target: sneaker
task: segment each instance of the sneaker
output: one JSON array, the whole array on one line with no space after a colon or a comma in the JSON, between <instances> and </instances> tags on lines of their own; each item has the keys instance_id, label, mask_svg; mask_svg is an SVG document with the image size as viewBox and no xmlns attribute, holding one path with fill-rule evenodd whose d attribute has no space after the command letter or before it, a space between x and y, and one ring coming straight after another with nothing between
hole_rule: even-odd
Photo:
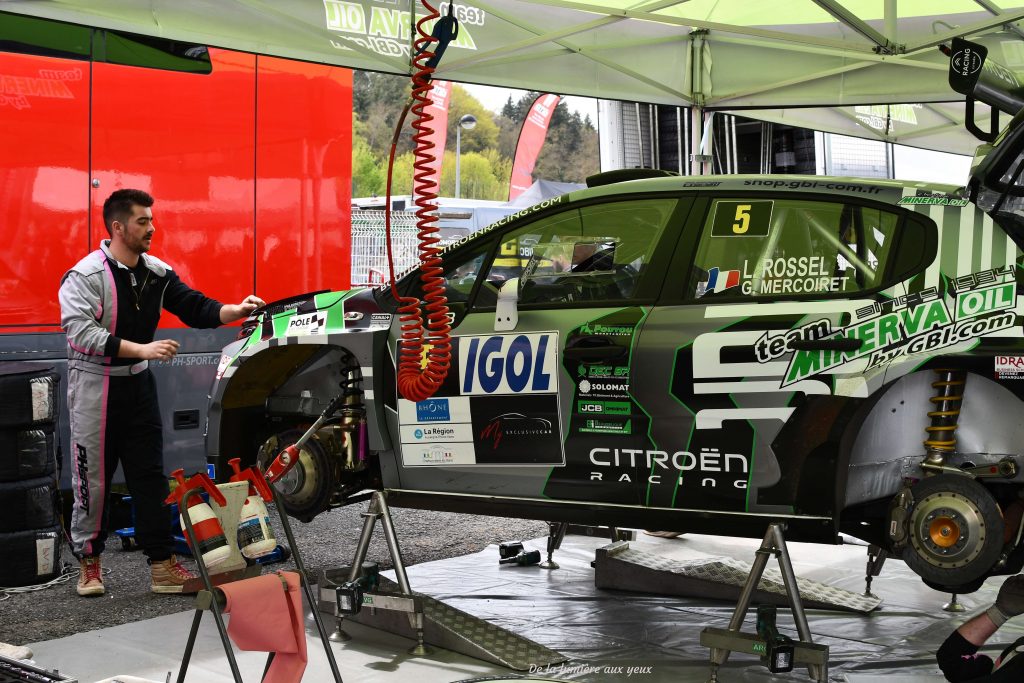
<instances>
[{"instance_id":1,"label":"sneaker","mask_svg":"<svg viewBox=\"0 0 1024 683\"><path fill-rule=\"evenodd\" d=\"M197 578L194 574L184 567L176 557L173 555L166 560L152 562L150 566L151 570L151 591L155 593L168 594L182 593L184 584L191 579Z\"/></svg>"},{"instance_id":2,"label":"sneaker","mask_svg":"<svg viewBox=\"0 0 1024 683\"><path fill-rule=\"evenodd\" d=\"M77 592L79 596L97 596L105 593L105 588L102 579L102 572L100 558L96 556L94 557L85 557L80 560L80 572L77 585Z\"/></svg>"}]
</instances>

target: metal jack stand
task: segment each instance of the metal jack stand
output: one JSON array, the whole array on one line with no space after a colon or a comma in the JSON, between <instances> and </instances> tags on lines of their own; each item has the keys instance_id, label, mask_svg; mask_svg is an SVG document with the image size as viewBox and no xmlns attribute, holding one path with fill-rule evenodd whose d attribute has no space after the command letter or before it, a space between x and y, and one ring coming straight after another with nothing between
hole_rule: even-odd
<instances>
[{"instance_id":1,"label":"metal jack stand","mask_svg":"<svg viewBox=\"0 0 1024 683\"><path fill-rule=\"evenodd\" d=\"M725 664L731 651L755 654L767 659L768 666L773 673L792 670L793 664L806 664L809 676L820 683L826 683L828 679L828 646L813 643L783 534L784 524L774 523L768 527L742 591L728 629L707 627L701 631L700 641L703 646L711 648L711 669L709 683L717 683L719 667ZM762 576L770 555L776 555L801 641L780 640L776 638L773 617L765 632L772 635L758 635L740 632L750 604L752 595ZM758 634L762 633L760 618Z\"/></svg>"},{"instance_id":2,"label":"metal jack stand","mask_svg":"<svg viewBox=\"0 0 1024 683\"><path fill-rule=\"evenodd\" d=\"M943 605L942 609L947 612L954 613L958 613L965 612L966 610L965 606L958 601L957 593L952 593L950 602Z\"/></svg>"},{"instance_id":3,"label":"metal jack stand","mask_svg":"<svg viewBox=\"0 0 1024 683\"><path fill-rule=\"evenodd\" d=\"M341 628L341 620L345 614L353 615L358 614L364 606L374 609L380 609L408 613L410 626L415 630L417 643L407 652L415 656L423 656L431 653L424 640L424 610L422 598L413 594L402 558L389 507L384 493L379 491L372 494L368 510L362 514L365 521L346 583L333 587L320 587L321 600L334 602L338 618L338 626L332 637L336 640L346 640L347 636ZM379 589L376 577L363 573L364 565L375 524L381 521L399 587L398 593L388 592Z\"/></svg>"},{"instance_id":4,"label":"metal jack stand","mask_svg":"<svg viewBox=\"0 0 1024 683\"><path fill-rule=\"evenodd\" d=\"M873 578L879 576L883 565L888 555L886 550L876 545L870 545L868 548L868 558L866 568L865 582L866 582L864 597L877 598L871 591L871 586Z\"/></svg>"},{"instance_id":5,"label":"metal jack stand","mask_svg":"<svg viewBox=\"0 0 1024 683\"><path fill-rule=\"evenodd\" d=\"M183 683L197 636L203 611L209 609L213 614L235 683L243 683L237 663L225 626L222 611L225 601L223 594L215 591L210 574L199 551L194 555L205 589L197 593L195 614L176 683ZM271 486L276 509L288 540L304 592L315 621L335 682L343 683L326 631L317 609L317 602L308 582L306 570L283 505L275 487ZM197 489L192 489L185 494L181 502L181 509L187 511L181 516L185 523L185 531L191 547L198 547L190 516L187 512L189 498L202 492ZM264 671L264 677L273 660L274 653L270 653ZM223 508L237 518L238 509ZM229 544L235 545L235 538L228 536ZM219 518L222 510L216 509Z\"/></svg>"},{"instance_id":6,"label":"metal jack stand","mask_svg":"<svg viewBox=\"0 0 1024 683\"><path fill-rule=\"evenodd\" d=\"M538 565L541 569L557 569L560 567L553 559L553 552L560 547L569 525L565 522L549 522L549 534L547 540L547 559Z\"/></svg>"}]
</instances>

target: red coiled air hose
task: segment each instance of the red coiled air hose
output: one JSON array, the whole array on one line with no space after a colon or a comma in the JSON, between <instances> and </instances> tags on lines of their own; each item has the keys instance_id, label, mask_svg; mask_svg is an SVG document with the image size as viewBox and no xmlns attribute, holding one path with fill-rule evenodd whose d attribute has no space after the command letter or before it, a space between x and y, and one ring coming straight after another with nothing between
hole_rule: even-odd
<instances>
[{"instance_id":1,"label":"red coiled air hose","mask_svg":"<svg viewBox=\"0 0 1024 683\"><path fill-rule=\"evenodd\" d=\"M398 310L401 327L397 381L399 394L407 400L421 401L431 397L446 378L451 362L450 324L439 253L436 220L436 198L430 165L436 158L432 155L433 143L429 138L433 116L425 110L430 105L431 79L434 68L425 63L434 56L432 45L438 39L426 33L424 25L439 18L441 14L425 0L420 1L429 13L417 22L417 37L415 47L412 104L414 136L414 188L419 244L420 270L427 320L428 335L425 339L419 298L397 295L391 246L390 219L391 175L398 135L405 117L404 111L400 118L390 153L387 185L386 232L392 293L400 305ZM424 343L428 346L425 366L423 362Z\"/></svg>"}]
</instances>

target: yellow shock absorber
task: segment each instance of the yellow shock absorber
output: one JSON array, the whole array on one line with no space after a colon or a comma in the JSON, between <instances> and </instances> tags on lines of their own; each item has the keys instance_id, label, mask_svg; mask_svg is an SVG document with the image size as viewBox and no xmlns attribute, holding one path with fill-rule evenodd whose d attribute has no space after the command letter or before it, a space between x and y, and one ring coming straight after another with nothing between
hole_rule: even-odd
<instances>
[{"instance_id":1,"label":"yellow shock absorber","mask_svg":"<svg viewBox=\"0 0 1024 683\"><path fill-rule=\"evenodd\" d=\"M929 437L923 442L926 449L926 464L943 465L946 455L955 451L956 445L956 431L962 403L967 371L948 368L938 368L934 370L938 378L931 383L937 394L929 398L934 409L928 412L931 424L925 428Z\"/></svg>"}]
</instances>

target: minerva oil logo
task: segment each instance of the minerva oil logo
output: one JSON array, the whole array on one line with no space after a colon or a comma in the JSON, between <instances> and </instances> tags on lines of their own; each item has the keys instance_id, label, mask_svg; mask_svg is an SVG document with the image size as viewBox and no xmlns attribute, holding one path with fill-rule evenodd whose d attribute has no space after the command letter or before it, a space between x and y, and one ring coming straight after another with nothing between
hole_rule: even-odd
<instances>
[{"instance_id":1,"label":"minerva oil logo","mask_svg":"<svg viewBox=\"0 0 1024 683\"><path fill-rule=\"evenodd\" d=\"M383 55L409 56L411 21L409 11L396 8L389 2L364 3L335 0L324 0L326 29L339 33L341 38ZM469 5L454 4L453 11L459 22L458 34L449 47L477 50L476 44L471 34L475 27L485 26L486 12ZM351 49L345 43L332 40L332 45L339 49ZM442 14L448 14L448 3L441 3L439 9ZM433 24L429 23L424 26L427 33L431 32Z\"/></svg>"}]
</instances>

